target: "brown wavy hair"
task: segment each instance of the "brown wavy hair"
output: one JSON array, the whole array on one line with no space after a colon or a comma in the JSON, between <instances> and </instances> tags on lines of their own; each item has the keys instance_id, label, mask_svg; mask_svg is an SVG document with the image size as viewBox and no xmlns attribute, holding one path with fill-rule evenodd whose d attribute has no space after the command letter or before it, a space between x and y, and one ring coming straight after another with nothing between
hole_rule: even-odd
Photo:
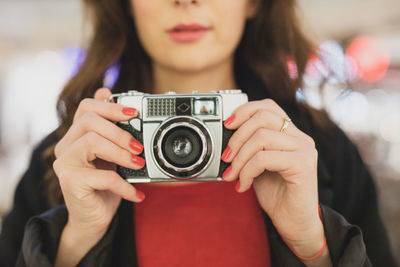
<instances>
[{"instance_id":1,"label":"brown wavy hair","mask_svg":"<svg viewBox=\"0 0 400 267\"><path fill-rule=\"evenodd\" d=\"M268 90L268 94L279 104L285 107L308 113L314 122L322 127L324 123L328 121L326 112L315 110L296 100L296 91L303 86L302 78L307 62L311 55L315 55L315 46L310 42L302 31L297 17L295 0L262 0L254 17L246 22L244 33L241 41L235 52L234 68L236 83L248 93L250 98L265 98L266 93L262 90ZM78 72L66 85L59 96L57 108L60 124L54 133L58 139L62 138L72 124L74 114L79 104L82 99L92 97L97 89L102 87L106 71L114 64L118 63L120 67L119 75L115 84L111 90L116 93L130 89L137 89L150 92L152 87L151 60L140 43L135 27L129 0L84 0L85 5L90 13L93 25L93 35L87 50L86 58ZM55 159L54 152L54 143L43 152L43 157L47 167L45 179L49 204L53 206L63 202L62 193L52 166ZM287 59L293 60L297 67L298 76L294 79L290 78L287 66ZM252 81L252 86L246 86L248 81Z\"/></svg>"}]
</instances>

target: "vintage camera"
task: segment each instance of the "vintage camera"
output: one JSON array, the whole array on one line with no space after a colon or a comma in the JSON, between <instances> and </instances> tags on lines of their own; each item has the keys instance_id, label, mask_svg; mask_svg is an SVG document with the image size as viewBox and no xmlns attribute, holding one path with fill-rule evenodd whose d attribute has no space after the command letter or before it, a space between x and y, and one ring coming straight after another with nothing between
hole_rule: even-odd
<instances>
[{"instance_id":1,"label":"vintage camera","mask_svg":"<svg viewBox=\"0 0 400 267\"><path fill-rule=\"evenodd\" d=\"M211 181L222 180L221 175L228 165L220 159L222 151L226 146L234 131L228 130L224 127L223 123L237 107L248 101L247 95L240 90L234 90L224 90L207 94L199 94L195 91L191 94L177 94L173 92L168 92L164 94L146 94L133 90L125 93L112 95L108 100L130 107L136 108L140 113L138 117L125 122L118 122L118 126L127 131L137 140L143 143L144 147L143 156L146 160L146 166L138 170L117 166L117 172L130 183L147 182L165 182L190 180L195 181Z\"/></svg>"}]
</instances>

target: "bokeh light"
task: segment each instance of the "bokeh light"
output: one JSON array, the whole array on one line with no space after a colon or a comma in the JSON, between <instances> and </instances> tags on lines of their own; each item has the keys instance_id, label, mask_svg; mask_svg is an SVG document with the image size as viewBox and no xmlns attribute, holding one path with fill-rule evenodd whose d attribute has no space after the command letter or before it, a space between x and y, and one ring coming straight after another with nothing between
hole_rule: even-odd
<instances>
[{"instance_id":1,"label":"bokeh light","mask_svg":"<svg viewBox=\"0 0 400 267\"><path fill-rule=\"evenodd\" d=\"M368 126L369 104L368 100L365 95L359 92L350 92L340 96L330 107L330 111L332 118L348 130L355 132L368 131Z\"/></svg>"},{"instance_id":2,"label":"bokeh light","mask_svg":"<svg viewBox=\"0 0 400 267\"><path fill-rule=\"evenodd\" d=\"M354 39L349 46L346 51L346 55L354 59L354 60L357 65L357 76L364 81L369 83L373 83L377 82L382 79L385 75L388 69L390 61L390 53L388 49L384 43L376 39L371 38L366 36L362 36Z\"/></svg>"}]
</instances>

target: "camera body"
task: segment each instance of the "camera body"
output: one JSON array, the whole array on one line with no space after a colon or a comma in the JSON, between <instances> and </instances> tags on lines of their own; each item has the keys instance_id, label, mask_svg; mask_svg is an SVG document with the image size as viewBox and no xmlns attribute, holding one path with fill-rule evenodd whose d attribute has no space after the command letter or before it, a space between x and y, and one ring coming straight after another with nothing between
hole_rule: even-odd
<instances>
[{"instance_id":1,"label":"camera body","mask_svg":"<svg viewBox=\"0 0 400 267\"><path fill-rule=\"evenodd\" d=\"M128 121L116 123L119 127L129 132L133 137L144 145L143 155L146 160L146 165L138 171L117 165L117 171L119 175L131 183L148 182L199 181L211 181L222 180L221 175L228 165L220 159L222 151L226 146L234 131L226 129L223 123L233 112L239 106L249 101L247 95L240 90L235 89L203 94L195 92L191 94L177 94L173 92L168 92L164 94L147 94L133 90L120 94L113 94L107 101L117 100L115 102L124 106L136 108L139 112L139 116Z\"/></svg>"}]
</instances>

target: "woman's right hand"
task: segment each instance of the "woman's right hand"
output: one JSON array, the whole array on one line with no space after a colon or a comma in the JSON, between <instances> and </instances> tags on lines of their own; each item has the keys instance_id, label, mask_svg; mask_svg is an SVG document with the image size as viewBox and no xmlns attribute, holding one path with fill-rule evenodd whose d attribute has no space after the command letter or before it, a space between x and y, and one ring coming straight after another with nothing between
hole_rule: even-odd
<instances>
[{"instance_id":1,"label":"woman's right hand","mask_svg":"<svg viewBox=\"0 0 400 267\"><path fill-rule=\"evenodd\" d=\"M116 164L132 169L139 169L144 166L145 160L137 155L143 151L143 145L133 139L131 135L117 126L114 122L125 121L138 115L137 110L114 103L107 103L103 101L111 94L110 90L102 88L96 91L94 99L86 99L82 100L74 116L73 123L63 138L56 144L55 151L56 158L53 167L58 178L68 212L68 220L61 236L56 262L56 266L72 266L78 264L79 260L101 239L108 227L117 209L122 198L135 202L141 202L145 196L122 178L115 171Z\"/></svg>"}]
</instances>

